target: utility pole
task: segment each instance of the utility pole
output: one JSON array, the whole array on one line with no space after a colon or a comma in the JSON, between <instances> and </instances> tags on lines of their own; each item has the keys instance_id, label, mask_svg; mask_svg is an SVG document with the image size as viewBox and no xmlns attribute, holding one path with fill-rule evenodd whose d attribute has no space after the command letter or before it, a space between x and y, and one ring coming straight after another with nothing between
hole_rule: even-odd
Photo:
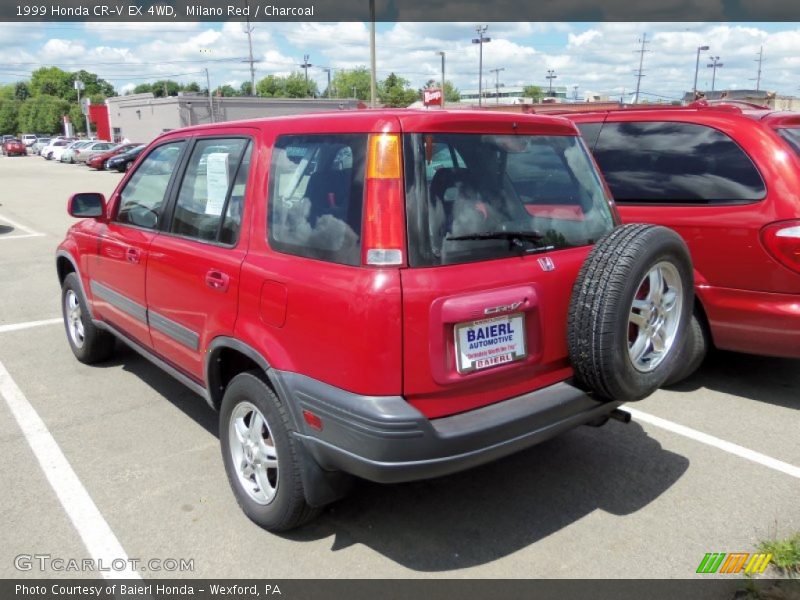
<instances>
[{"instance_id":1,"label":"utility pole","mask_svg":"<svg viewBox=\"0 0 800 600\"><path fill-rule=\"evenodd\" d=\"M699 63L700 55L701 51L705 51L709 50L709 46L705 45L697 47L696 67L695 72L693 90L693 101L697 99L697 83L699 67Z\"/></svg>"},{"instance_id":2,"label":"utility pole","mask_svg":"<svg viewBox=\"0 0 800 600\"><path fill-rule=\"evenodd\" d=\"M576 103L578 99L578 90L579 86L576 84L574 85L573 86L573 99Z\"/></svg>"},{"instance_id":3,"label":"utility pole","mask_svg":"<svg viewBox=\"0 0 800 600\"><path fill-rule=\"evenodd\" d=\"M304 56L304 60L303 64L299 65L300 67L304 69L305 73L305 84L306 96L310 95L309 94L308 73L308 69L313 66L309 61L310 55L306 54Z\"/></svg>"},{"instance_id":4,"label":"utility pole","mask_svg":"<svg viewBox=\"0 0 800 600\"><path fill-rule=\"evenodd\" d=\"M640 40L641 45L641 49L636 52L639 52L640 56L639 68L637 72L637 81L635 94L634 99L634 104L637 104L639 100L640 88L641 80L644 75L643 68L643 62L644 54L649 51L646 49L646 45L649 43L646 38L646 34L645 32Z\"/></svg>"},{"instance_id":5,"label":"utility pole","mask_svg":"<svg viewBox=\"0 0 800 600\"><path fill-rule=\"evenodd\" d=\"M208 68L204 68L207 81L207 87L209 103L210 118L210 122L214 124L215 120L213 109L213 101L211 88L210 83L210 78Z\"/></svg>"},{"instance_id":6,"label":"utility pole","mask_svg":"<svg viewBox=\"0 0 800 600\"><path fill-rule=\"evenodd\" d=\"M249 64L250 72L251 90L250 95L255 97L255 77L253 53L252 40L252 33L254 29L250 24L249 15L250 9L248 0L247 5L246 34L247 32L249 51Z\"/></svg>"},{"instance_id":7,"label":"utility pole","mask_svg":"<svg viewBox=\"0 0 800 600\"><path fill-rule=\"evenodd\" d=\"M445 77L445 51L438 51L436 54L441 56L441 90L442 94L441 107L444 108L446 100L445 85L446 78Z\"/></svg>"},{"instance_id":8,"label":"utility pole","mask_svg":"<svg viewBox=\"0 0 800 600\"><path fill-rule=\"evenodd\" d=\"M756 91L760 91L760 83L762 71L762 64L765 59L763 55L763 46L761 46L756 61L758 64L758 68L756 82Z\"/></svg>"},{"instance_id":9,"label":"utility pole","mask_svg":"<svg viewBox=\"0 0 800 600\"><path fill-rule=\"evenodd\" d=\"M707 64L707 68L713 68L712 75L712 81L711 92L715 91L715 77L717 68L721 68L724 66L723 63L718 62L720 58L719 56L711 56L710 59L712 62L711 64Z\"/></svg>"},{"instance_id":10,"label":"utility pole","mask_svg":"<svg viewBox=\"0 0 800 600\"><path fill-rule=\"evenodd\" d=\"M483 71L482 66L482 50L483 44L491 41L491 38L484 36L484 33L488 30L488 25L481 26L477 26L476 30L478 37L472 40L472 44L479 44L479 86L478 90L479 94L478 101L478 105L482 106L482 75Z\"/></svg>"},{"instance_id":11,"label":"utility pole","mask_svg":"<svg viewBox=\"0 0 800 600\"><path fill-rule=\"evenodd\" d=\"M499 88L503 86L499 81L499 73L505 70L505 68L496 68L489 71L495 74L496 104L499 104Z\"/></svg>"},{"instance_id":12,"label":"utility pole","mask_svg":"<svg viewBox=\"0 0 800 600\"><path fill-rule=\"evenodd\" d=\"M370 30L370 58L371 62L370 71L370 103L371 107L375 108L377 104L377 80L376 57L376 23L375 0L370 0L369 4L371 25Z\"/></svg>"},{"instance_id":13,"label":"utility pole","mask_svg":"<svg viewBox=\"0 0 800 600\"><path fill-rule=\"evenodd\" d=\"M548 79L549 84L548 89L548 97L553 97L553 80L557 78L554 69L548 69L546 79Z\"/></svg>"},{"instance_id":14,"label":"utility pole","mask_svg":"<svg viewBox=\"0 0 800 600\"><path fill-rule=\"evenodd\" d=\"M326 72L327 76L327 96L330 100L331 96L331 74L332 68L328 67L324 67L323 70Z\"/></svg>"},{"instance_id":15,"label":"utility pole","mask_svg":"<svg viewBox=\"0 0 800 600\"><path fill-rule=\"evenodd\" d=\"M163 83L164 91L164 96L165 98L169 96L168 91L167 79L166 81L165 79Z\"/></svg>"}]
</instances>

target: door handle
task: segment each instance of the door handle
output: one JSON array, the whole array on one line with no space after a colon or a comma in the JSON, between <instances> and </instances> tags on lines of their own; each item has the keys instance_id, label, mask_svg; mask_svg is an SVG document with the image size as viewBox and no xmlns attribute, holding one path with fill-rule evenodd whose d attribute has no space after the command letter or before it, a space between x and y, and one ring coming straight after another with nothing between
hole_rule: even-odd
<instances>
[{"instance_id":1,"label":"door handle","mask_svg":"<svg viewBox=\"0 0 800 600\"><path fill-rule=\"evenodd\" d=\"M205 279L206 285L210 288L215 290L224 292L228 289L230 281L230 277L226 274L218 270L213 269L206 272Z\"/></svg>"},{"instance_id":2,"label":"door handle","mask_svg":"<svg viewBox=\"0 0 800 600\"><path fill-rule=\"evenodd\" d=\"M141 259L142 253L138 248L132 247L128 247L125 254L126 256L126 260L131 263L135 264L139 264Z\"/></svg>"}]
</instances>

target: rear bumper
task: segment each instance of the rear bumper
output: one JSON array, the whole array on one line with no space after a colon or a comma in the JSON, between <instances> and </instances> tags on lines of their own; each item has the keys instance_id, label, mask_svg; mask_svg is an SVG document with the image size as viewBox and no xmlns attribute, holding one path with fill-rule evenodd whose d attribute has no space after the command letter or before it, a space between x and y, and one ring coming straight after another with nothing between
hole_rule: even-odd
<instances>
[{"instance_id":1,"label":"rear bumper","mask_svg":"<svg viewBox=\"0 0 800 600\"><path fill-rule=\"evenodd\" d=\"M473 467L503 457L551 438L563 432L610 413L620 404L599 402L568 383L561 383L458 415L430 420L400 397L373 397L356 395L297 374L272 371L290 404L297 424L296 435L323 469L343 471L370 480L383 483L403 482L441 476ZM322 418L322 431L314 430L305 423L301 415L305 409Z\"/></svg>"},{"instance_id":2,"label":"rear bumper","mask_svg":"<svg viewBox=\"0 0 800 600\"><path fill-rule=\"evenodd\" d=\"M749 353L789 358L800 358L800 295L792 294L783 294L702 286L697 291L708 318L715 346L721 349Z\"/></svg>"}]
</instances>

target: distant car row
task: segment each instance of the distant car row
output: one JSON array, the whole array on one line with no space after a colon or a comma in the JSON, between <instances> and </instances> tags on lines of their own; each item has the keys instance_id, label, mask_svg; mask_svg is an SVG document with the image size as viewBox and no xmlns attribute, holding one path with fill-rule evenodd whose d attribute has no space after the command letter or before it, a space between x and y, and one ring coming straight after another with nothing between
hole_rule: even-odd
<instances>
[{"instance_id":1,"label":"distant car row","mask_svg":"<svg viewBox=\"0 0 800 600\"><path fill-rule=\"evenodd\" d=\"M116 170L120 172L126 171L146 146L138 143L130 143L116 144L111 142L94 140L77 140L66 138L58 137L49 139L41 139L32 144L31 149L47 160L53 160L65 163L78 164L85 164L91 168L98 170Z\"/></svg>"}]
</instances>

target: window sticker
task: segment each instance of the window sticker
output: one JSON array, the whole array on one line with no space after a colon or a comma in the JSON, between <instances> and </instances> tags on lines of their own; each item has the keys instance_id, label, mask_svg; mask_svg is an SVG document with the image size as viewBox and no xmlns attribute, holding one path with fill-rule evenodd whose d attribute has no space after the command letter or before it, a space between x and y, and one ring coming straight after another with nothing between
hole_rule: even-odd
<instances>
[{"instance_id":1,"label":"window sticker","mask_svg":"<svg viewBox=\"0 0 800 600\"><path fill-rule=\"evenodd\" d=\"M220 215L222 211L229 185L229 153L210 153L207 158L207 170L206 174L207 190L207 202L205 208L205 213L211 215Z\"/></svg>"}]
</instances>

